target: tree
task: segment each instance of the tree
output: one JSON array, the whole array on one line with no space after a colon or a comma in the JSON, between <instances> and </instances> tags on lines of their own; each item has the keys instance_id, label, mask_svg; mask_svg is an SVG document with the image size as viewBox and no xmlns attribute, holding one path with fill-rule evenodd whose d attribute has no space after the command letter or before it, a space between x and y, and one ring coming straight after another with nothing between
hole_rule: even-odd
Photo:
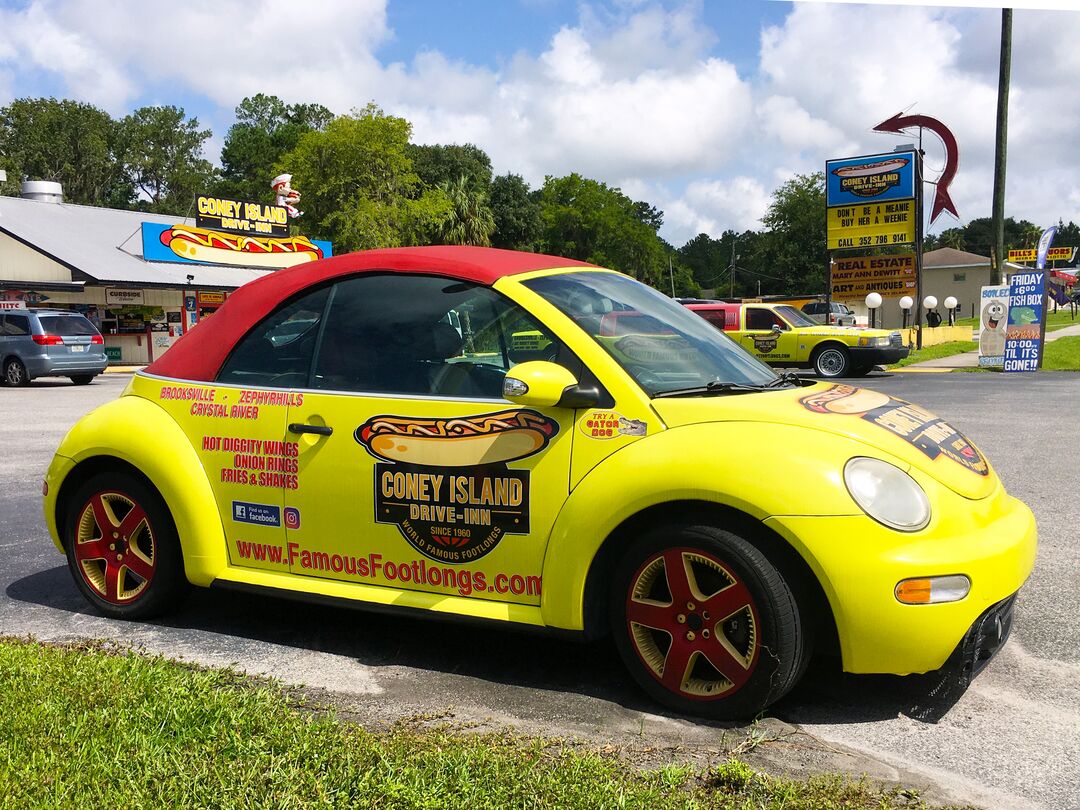
<instances>
[{"instance_id":1,"label":"tree","mask_svg":"<svg viewBox=\"0 0 1080 810\"><path fill-rule=\"evenodd\" d=\"M492 166L489 156L480 148L472 144L458 145L426 145L408 144L407 154L411 160L415 172L424 186L432 188L447 184L457 183L460 178L464 176L469 192L488 195L492 179Z\"/></svg>"},{"instance_id":2,"label":"tree","mask_svg":"<svg viewBox=\"0 0 1080 810\"><path fill-rule=\"evenodd\" d=\"M633 201L617 189L575 173L561 178L547 177L539 195L542 226L541 248L546 252L591 262L622 271L661 289L671 289L663 283L668 274L667 255L654 229L641 221L640 212Z\"/></svg>"},{"instance_id":3,"label":"tree","mask_svg":"<svg viewBox=\"0 0 1080 810\"><path fill-rule=\"evenodd\" d=\"M774 191L771 203L761 222L767 227L756 250L753 270L777 278L780 289L775 291L790 294L817 293L825 290L829 258L826 235L824 174L819 172L809 175L797 175Z\"/></svg>"},{"instance_id":4,"label":"tree","mask_svg":"<svg viewBox=\"0 0 1080 810\"><path fill-rule=\"evenodd\" d=\"M277 96L260 94L244 99L235 109L237 120L227 133L221 155L222 171L217 194L248 200L263 200L271 197L270 182L276 174L274 170L284 154L295 148L301 136L308 132L324 129L334 117L330 110L319 104L286 104Z\"/></svg>"},{"instance_id":5,"label":"tree","mask_svg":"<svg viewBox=\"0 0 1080 810\"><path fill-rule=\"evenodd\" d=\"M493 178L491 185L490 202L495 228L491 238L492 245L500 248L520 250L532 250L536 247L541 231L540 207L530 193L528 185L520 175L508 174Z\"/></svg>"},{"instance_id":6,"label":"tree","mask_svg":"<svg viewBox=\"0 0 1080 810\"><path fill-rule=\"evenodd\" d=\"M424 243L450 215L451 203L440 190L423 190L407 153L411 125L403 118L388 115L372 103L363 109L334 119L324 129L310 131L301 136L295 148L282 156L274 171L289 168L296 184L303 192L304 227L307 232L333 240L338 252Z\"/></svg>"},{"instance_id":7,"label":"tree","mask_svg":"<svg viewBox=\"0 0 1080 810\"><path fill-rule=\"evenodd\" d=\"M20 179L50 180L62 183L66 200L77 204L126 206L134 196L132 186L125 179L117 154L119 135L117 123L104 111L90 105L69 100L23 98L0 109L0 167L6 170L9 179L0 192L18 196Z\"/></svg>"},{"instance_id":8,"label":"tree","mask_svg":"<svg viewBox=\"0 0 1080 810\"><path fill-rule=\"evenodd\" d=\"M198 118L187 118L183 109L172 106L148 106L136 110L120 122L121 152L125 172L143 198L138 205L154 212L181 215L189 214L195 194L208 192L213 189L216 175L212 165L202 157L204 146L211 133L210 129L200 131Z\"/></svg>"},{"instance_id":9,"label":"tree","mask_svg":"<svg viewBox=\"0 0 1080 810\"><path fill-rule=\"evenodd\" d=\"M495 228L495 222L485 194L470 188L468 177L461 175L455 182L443 182L439 187L450 203L450 209L446 218L440 225L438 232L439 241L443 244L456 245L490 246L490 238Z\"/></svg>"}]
</instances>

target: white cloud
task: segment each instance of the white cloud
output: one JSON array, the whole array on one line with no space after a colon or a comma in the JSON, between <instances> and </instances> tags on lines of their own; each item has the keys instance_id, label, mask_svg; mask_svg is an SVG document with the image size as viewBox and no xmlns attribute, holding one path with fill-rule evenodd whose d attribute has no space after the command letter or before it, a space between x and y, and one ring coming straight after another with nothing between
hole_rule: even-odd
<instances>
[{"instance_id":1,"label":"white cloud","mask_svg":"<svg viewBox=\"0 0 1080 810\"><path fill-rule=\"evenodd\" d=\"M964 219L990 214L999 14L995 11L799 3L781 24L762 30L758 71L743 75L716 49L717 37L704 22L703 1L613 0L584 3L538 52L520 52L498 70L449 58L436 50L421 51L405 62L385 63L377 50L391 39L385 0L248 0L189 0L182 8L117 0L31 0L15 10L0 10L0 101L26 93L19 83L44 75L60 80L67 94L121 114L149 98L175 104L180 97L208 103L200 118L216 122L215 137L222 138L232 109L244 95L270 91L289 101L318 101L341 113L373 101L413 122L415 141L426 143L474 142L491 155L496 171L522 173L530 183L574 171L603 180L665 210L664 236L677 245L698 233L758 227L773 188L796 173L819 171L827 158L889 149L906 138L871 133L872 126L909 106L947 122L961 143L962 166L951 191ZM1080 162L1073 146L1080 126L1080 13L1016 12L1008 181L1008 213L1040 222L1059 216L1080 220ZM941 150L930 141L927 165L941 167Z\"/></svg>"}]
</instances>

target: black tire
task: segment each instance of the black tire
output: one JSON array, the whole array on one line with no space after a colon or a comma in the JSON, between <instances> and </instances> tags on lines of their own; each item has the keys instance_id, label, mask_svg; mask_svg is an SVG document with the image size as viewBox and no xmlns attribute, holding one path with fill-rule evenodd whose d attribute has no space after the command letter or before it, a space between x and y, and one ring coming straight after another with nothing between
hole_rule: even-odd
<instances>
[{"instance_id":1,"label":"black tire","mask_svg":"<svg viewBox=\"0 0 1080 810\"><path fill-rule=\"evenodd\" d=\"M834 378L847 376L851 370L851 360L847 349L840 345L834 344L828 344L815 350L811 359L812 364L817 376L825 378Z\"/></svg>"},{"instance_id":2,"label":"black tire","mask_svg":"<svg viewBox=\"0 0 1080 810\"><path fill-rule=\"evenodd\" d=\"M797 603L787 583L761 551L738 534L710 525L684 525L656 528L631 545L616 567L609 609L612 633L623 662L639 685L655 700L679 712L728 720L753 718L789 691L804 671L810 648Z\"/></svg>"},{"instance_id":3,"label":"black tire","mask_svg":"<svg viewBox=\"0 0 1080 810\"><path fill-rule=\"evenodd\" d=\"M95 375L74 375L70 377L70 378L75 385L86 385L90 383L93 379Z\"/></svg>"},{"instance_id":4,"label":"black tire","mask_svg":"<svg viewBox=\"0 0 1080 810\"><path fill-rule=\"evenodd\" d=\"M25 386L29 384L30 380L28 373L24 364L17 358L12 357L7 359L4 363L3 372L4 381L9 385L17 387Z\"/></svg>"},{"instance_id":5,"label":"black tire","mask_svg":"<svg viewBox=\"0 0 1080 810\"><path fill-rule=\"evenodd\" d=\"M188 588L181 550L174 522L160 494L141 478L126 472L99 472L78 488L67 504L63 518L64 540L69 568L77 587L97 610L110 618L139 619L162 614L178 605Z\"/></svg>"},{"instance_id":6,"label":"black tire","mask_svg":"<svg viewBox=\"0 0 1080 810\"><path fill-rule=\"evenodd\" d=\"M850 376L857 377L865 376L873 370L874 366L868 365L854 365L851 369Z\"/></svg>"}]
</instances>

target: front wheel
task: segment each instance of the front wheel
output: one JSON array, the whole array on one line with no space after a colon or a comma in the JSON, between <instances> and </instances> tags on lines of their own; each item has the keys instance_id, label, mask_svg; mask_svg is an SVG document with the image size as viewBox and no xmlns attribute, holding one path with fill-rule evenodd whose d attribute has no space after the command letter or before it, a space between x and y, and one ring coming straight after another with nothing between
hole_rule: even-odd
<instances>
[{"instance_id":1,"label":"front wheel","mask_svg":"<svg viewBox=\"0 0 1080 810\"><path fill-rule=\"evenodd\" d=\"M752 718L789 691L801 675L808 652L798 606L787 583L760 550L740 536L714 526L690 525L656 529L633 545L616 568L610 611L613 635L624 664L641 687L657 701L677 711L720 719Z\"/></svg>"},{"instance_id":2,"label":"front wheel","mask_svg":"<svg viewBox=\"0 0 1080 810\"><path fill-rule=\"evenodd\" d=\"M846 349L840 346L826 346L816 351L812 359L812 363L816 373L820 377L832 378L846 376L849 372L851 366L849 354Z\"/></svg>"},{"instance_id":3,"label":"front wheel","mask_svg":"<svg viewBox=\"0 0 1080 810\"><path fill-rule=\"evenodd\" d=\"M161 614L177 604L187 588L180 545L174 523L161 496L143 480L126 472L104 472L94 476L81 486L69 502L64 539L69 567L76 584L87 600L102 613L112 618L138 619Z\"/></svg>"},{"instance_id":4,"label":"front wheel","mask_svg":"<svg viewBox=\"0 0 1080 810\"><path fill-rule=\"evenodd\" d=\"M28 385L30 380L26 369L23 363L17 358L10 358L4 364L3 372L5 381L10 385L16 387Z\"/></svg>"}]
</instances>

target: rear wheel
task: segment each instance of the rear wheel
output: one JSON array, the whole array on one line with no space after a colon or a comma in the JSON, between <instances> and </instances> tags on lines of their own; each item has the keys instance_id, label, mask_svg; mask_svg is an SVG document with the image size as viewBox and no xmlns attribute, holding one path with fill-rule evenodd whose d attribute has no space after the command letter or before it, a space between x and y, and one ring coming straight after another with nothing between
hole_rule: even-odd
<instances>
[{"instance_id":1,"label":"rear wheel","mask_svg":"<svg viewBox=\"0 0 1080 810\"><path fill-rule=\"evenodd\" d=\"M754 716L790 690L803 670L808 652L797 603L787 583L759 549L740 536L714 526L690 525L655 529L632 546L616 568L610 613L614 637L623 661L639 685L656 700L676 710L721 719L741 719Z\"/></svg>"},{"instance_id":2,"label":"rear wheel","mask_svg":"<svg viewBox=\"0 0 1080 810\"><path fill-rule=\"evenodd\" d=\"M835 345L827 345L816 350L811 361L816 373L820 377L842 377L848 374L851 366L849 354L844 347Z\"/></svg>"},{"instance_id":3,"label":"rear wheel","mask_svg":"<svg viewBox=\"0 0 1080 810\"><path fill-rule=\"evenodd\" d=\"M64 538L69 566L76 584L91 604L104 614L112 618L137 619L161 614L177 604L187 588L180 546L174 523L161 496L143 480L125 472L105 472L94 476L78 489L70 503Z\"/></svg>"},{"instance_id":4,"label":"rear wheel","mask_svg":"<svg viewBox=\"0 0 1080 810\"><path fill-rule=\"evenodd\" d=\"M17 386L26 386L29 382L29 376L23 363L17 358L10 358L5 361L3 370L4 378L8 385Z\"/></svg>"},{"instance_id":5,"label":"rear wheel","mask_svg":"<svg viewBox=\"0 0 1080 810\"><path fill-rule=\"evenodd\" d=\"M70 378L75 385L86 385L90 383L93 379L95 375L74 375L70 377Z\"/></svg>"}]
</instances>

